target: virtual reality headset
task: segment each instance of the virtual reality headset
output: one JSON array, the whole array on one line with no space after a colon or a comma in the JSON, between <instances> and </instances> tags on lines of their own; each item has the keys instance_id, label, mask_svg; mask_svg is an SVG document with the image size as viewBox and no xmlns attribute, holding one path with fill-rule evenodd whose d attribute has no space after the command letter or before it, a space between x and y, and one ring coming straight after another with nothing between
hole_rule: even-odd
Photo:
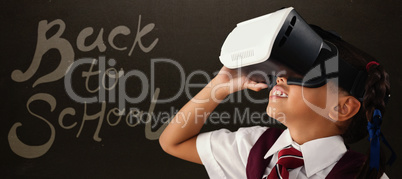
<instances>
[{"instance_id":1,"label":"virtual reality headset","mask_svg":"<svg viewBox=\"0 0 402 179\"><path fill-rule=\"evenodd\" d=\"M288 85L298 85L311 88L319 87L324 85L330 80L334 81L338 86L342 88L361 101L363 100L365 82L367 77L366 71L362 70L358 70L343 60L339 58L338 50L336 46L320 37L302 18L291 6L272 13L239 23L227 37L221 49L220 60L222 64L228 68L233 69L240 68L243 73L250 74L250 78L255 81L267 81L267 76L286 76Z\"/></svg>"}]
</instances>

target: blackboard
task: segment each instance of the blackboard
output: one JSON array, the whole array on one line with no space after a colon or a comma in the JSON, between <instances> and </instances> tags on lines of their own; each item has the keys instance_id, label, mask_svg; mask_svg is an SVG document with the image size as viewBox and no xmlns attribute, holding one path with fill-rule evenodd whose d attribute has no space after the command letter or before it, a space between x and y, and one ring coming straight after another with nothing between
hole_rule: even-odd
<instances>
[{"instance_id":1,"label":"blackboard","mask_svg":"<svg viewBox=\"0 0 402 179\"><path fill-rule=\"evenodd\" d=\"M176 159L163 152L157 140L167 121L193 96L207 83L222 66L219 60L220 48L227 35L239 22L272 12L283 7L293 6L308 23L319 25L324 28L336 31L346 40L375 56L388 71L391 77L392 93L382 130L396 152L402 151L399 139L402 133L397 129L402 123L399 117L399 102L402 98L399 92L402 88L401 55L402 28L401 1L334 0L328 1L267 0L263 1L233 0L208 0L202 1L182 0L166 1L156 0L74 1L41 0L37 1L1 1L1 8L1 101L1 177L58 178L208 178L203 166ZM267 100L257 104L249 101L245 96L249 95L256 99L263 99L269 91L258 92L244 91L231 95L228 100L216 109L218 113L238 116L255 114L261 115L265 122L257 122L257 125L279 126L277 122L269 120L264 115ZM234 131L241 126L255 125L255 121L241 121L231 120L221 123L210 121L201 131L209 131L224 127ZM400 159L386 172L390 178L399 177L397 169L401 167ZM366 139L351 147L365 153L369 146Z\"/></svg>"}]
</instances>

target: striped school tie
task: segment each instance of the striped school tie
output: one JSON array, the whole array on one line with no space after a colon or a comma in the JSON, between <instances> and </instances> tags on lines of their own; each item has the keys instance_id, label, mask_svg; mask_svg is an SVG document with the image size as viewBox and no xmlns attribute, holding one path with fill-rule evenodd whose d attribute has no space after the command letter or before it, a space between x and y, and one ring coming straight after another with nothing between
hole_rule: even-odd
<instances>
[{"instance_id":1,"label":"striped school tie","mask_svg":"<svg viewBox=\"0 0 402 179\"><path fill-rule=\"evenodd\" d=\"M271 171L269 175L268 174L268 179L287 179L289 178L289 174L288 170L294 169L304 165L304 162L302 157L302 153L296 149L290 146L289 146L279 151L277 164L275 166Z\"/></svg>"}]
</instances>

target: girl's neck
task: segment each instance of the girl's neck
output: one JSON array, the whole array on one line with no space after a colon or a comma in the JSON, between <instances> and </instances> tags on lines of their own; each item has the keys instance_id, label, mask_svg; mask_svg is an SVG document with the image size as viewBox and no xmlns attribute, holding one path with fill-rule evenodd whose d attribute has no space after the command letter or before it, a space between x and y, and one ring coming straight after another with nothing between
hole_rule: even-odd
<instances>
[{"instance_id":1,"label":"girl's neck","mask_svg":"<svg viewBox=\"0 0 402 179\"><path fill-rule=\"evenodd\" d=\"M328 137L340 134L339 130L334 123L333 123L329 121L321 122L317 122L311 121L307 123L306 122L299 124L287 125L288 128L291 136L293 140L294 141L300 145L301 145L309 141L321 138ZM325 119L320 119L323 120L327 120Z\"/></svg>"}]
</instances>

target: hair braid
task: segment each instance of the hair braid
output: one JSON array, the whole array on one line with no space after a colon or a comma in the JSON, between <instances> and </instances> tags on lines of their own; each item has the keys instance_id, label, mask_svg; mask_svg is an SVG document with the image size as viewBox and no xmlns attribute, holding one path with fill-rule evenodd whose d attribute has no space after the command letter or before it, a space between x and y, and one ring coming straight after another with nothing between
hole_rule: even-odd
<instances>
[{"instance_id":1,"label":"hair braid","mask_svg":"<svg viewBox=\"0 0 402 179\"><path fill-rule=\"evenodd\" d=\"M365 94L363 102L363 107L366 112L366 117L368 121L371 121L371 118L375 109L379 109L383 115L385 112L385 102L384 100L389 93L390 87L389 78L388 74L384 70L382 66L373 65L368 71L368 78L366 82L365 93Z\"/></svg>"}]
</instances>

